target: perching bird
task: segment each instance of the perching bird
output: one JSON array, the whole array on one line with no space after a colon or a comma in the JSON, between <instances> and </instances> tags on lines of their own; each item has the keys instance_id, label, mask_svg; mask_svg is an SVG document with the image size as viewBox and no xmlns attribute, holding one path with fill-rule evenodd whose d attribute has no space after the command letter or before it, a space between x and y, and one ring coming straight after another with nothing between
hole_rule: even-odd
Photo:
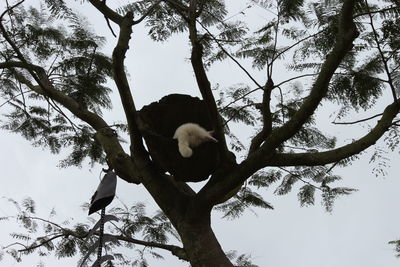
<instances>
[{"instance_id":1,"label":"perching bird","mask_svg":"<svg viewBox=\"0 0 400 267\"><path fill-rule=\"evenodd\" d=\"M193 152L194 151L190 148L194 148L205 142L218 142L218 140L211 136L212 131L208 131L203 128L197 124L193 123L185 123L178 127L175 132L173 138L178 140L178 146L180 154L185 158L188 158L192 156Z\"/></svg>"}]
</instances>

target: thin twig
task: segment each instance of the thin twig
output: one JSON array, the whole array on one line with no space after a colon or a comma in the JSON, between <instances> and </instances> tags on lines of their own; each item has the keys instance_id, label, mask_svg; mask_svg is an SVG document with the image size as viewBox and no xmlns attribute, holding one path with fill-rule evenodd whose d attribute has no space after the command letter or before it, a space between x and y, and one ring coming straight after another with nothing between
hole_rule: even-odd
<instances>
[{"instance_id":1,"label":"thin twig","mask_svg":"<svg viewBox=\"0 0 400 267\"><path fill-rule=\"evenodd\" d=\"M333 121L332 123L334 124L341 125L347 125L356 124L358 123L367 121L380 116L384 114L382 113L378 114L377 114L373 116L366 118L355 121L347 122L337 122Z\"/></svg>"},{"instance_id":2,"label":"thin twig","mask_svg":"<svg viewBox=\"0 0 400 267\"><path fill-rule=\"evenodd\" d=\"M267 77L268 79L272 79L273 65L275 61L276 58L279 58L274 56L277 51L278 39L279 28L280 18L280 14L279 5L276 6L277 10L277 20L275 26L275 35L274 40L273 53L271 58L271 62L267 65L267 68L269 68L269 71L267 71Z\"/></svg>"},{"instance_id":3,"label":"thin twig","mask_svg":"<svg viewBox=\"0 0 400 267\"><path fill-rule=\"evenodd\" d=\"M282 167L277 167L280 169L296 177L296 179L297 179L303 182L304 183L309 185L321 191L323 191L323 189L322 188L315 185L301 178L302 177L298 174L294 173L293 172Z\"/></svg>"},{"instance_id":4,"label":"thin twig","mask_svg":"<svg viewBox=\"0 0 400 267\"><path fill-rule=\"evenodd\" d=\"M381 47L380 42L378 39L378 34L375 28L373 20L373 17L371 13L369 13L370 24L373 32L375 43L376 41L377 47L377 48L381 57L382 62L384 66L386 74L387 74L389 87L391 88L392 93L394 101L397 101L396 90L393 83L392 77L391 77L389 68L385 56ZM365 0L365 3L367 7L367 10L370 11L368 2L369 1Z\"/></svg>"},{"instance_id":5,"label":"thin twig","mask_svg":"<svg viewBox=\"0 0 400 267\"><path fill-rule=\"evenodd\" d=\"M13 96L9 99L1 104L0 107L0 108L7 104L16 98L24 93L27 93L31 91L32 90L28 90L24 91L18 94Z\"/></svg>"},{"instance_id":6,"label":"thin twig","mask_svg":"<svg viewBox=\"0 0 400 267\"><path fill-rule=\"evenodd\" d=\"M230 117L229 119L224 122L223 127L225 127L231 120L235 118L238 113L248 107L250 107L255 105L257 104L254 103L246 105L239 107L241 108L235 109L235 114Z\"/></svg>"},{"instance_id":7,"label":"thin twig","mask_svg":"<svg viewBox=\"0 0 400 267\"><path fill-rule=\"evenodd\" d=\"M275 87L279 87L286 83L291 81L294 80L299 79L305 77L315 76L319 74L320 73L314 73L312 74L305 74L290 78L276 85L275 86Z\"/></svg>"},{"instance_id":8,"label":"thin twig","mask_svg":"<svg viewBox=\"0 0 400 267\"><path fill-rule=\"evenodd\" d=\"M6 14L18 6L24 2L26 1L24 0L21 1L12 6L7 8L0 16L0 23L3 19L3 18L5 15Z\"/></svg>"},{"instance_id":9,"label":"thin twig","mask_svg":"<svg viewBox=\"0 0 400 267\"><path fill-rule=\"evenodd\" d=\"M262 89L262 87L258 87L258 88L253 89L239 97L235 99L220 109L223 110L233 104L237 102L245 97L250 94L257 91Z\"/></svg>"},{"instance_id":10,"label":"thin twig","mask_svg":"<svg viewBox=\"0 0 400 267\"><path fill-rule=\"evenodd\" d=\"M106 21L107 25L111 32L114 37L117 38L117 36L112 28L109 18L104 15L104 17Z\"/></svg>"},{"instance_id":11,"label":"thin twig","mask_svg":"<svg viewBox=\"0 0 400 267\"><path fill-rule=\"evenodd\" d=\"M232 60L237 64L239 68L243 70L248 77L260 88L262 88L262 87L242 65L229 53L215 37L201 22L197 20L197 23L199 23L201 27L205 30L216 43L223 52L224 53Z\"/></svg>"},{"instance_id":12,"label":"thin twig","mask_svg":"<svg viewBox=\"0 0 400 267\"><path fill-rule=\"evenodd\" d=\"M314 34L308 36L304 38L299 40L295 43L287 47L275 55L275 57L273 57L273 60L275 60L281 56L283 54L289 50L303 42L320 34L326 30L326 28L319 31Z\"/></svg>"},{"instance_id":13,"label":"thin twig","mask_svg":"<svg viewBox=\"0 0 400 267\"><path fill-rule=\"evenodd\" d=\"M48 239L41 243L35 245L27 246L29 247L25 246L24 247L26 248L18 250L18 252L21 252L30 251L37 248L42 246L52 241L52 240L68 235L65 233L60 233L62 234L55 235L52 237Z\"/></svg>"},{"instance_id":14,"label":"thin twig","mask_svg":"<svg viewBox=\"0 0 400 267\"><path fill-rule=\"evenodd\" d=\"M71 126L74 132L78 135L78 130L77 132L76 128L80 129L81 128L77 126L62 110L53 99L51 99L51 103L47 97L46 99L47 101L51 106L55 110L60 114L67 119Z\"/></svg>"},{"instance_id":15,"label":"thin twig","mask_svg":"<svg viewBox=\"0 0 400 267\"><path fill-rule=\"evenodd\" d=\"M390 6L386 8L374 11L372 11L368 10L367 12L356 14L352 17L355 18L362 16L369 15L377 13L382 13L387 11L394 10L398 9L399 7L395 5L391 6Z\"/></svg>"}]
</instances>

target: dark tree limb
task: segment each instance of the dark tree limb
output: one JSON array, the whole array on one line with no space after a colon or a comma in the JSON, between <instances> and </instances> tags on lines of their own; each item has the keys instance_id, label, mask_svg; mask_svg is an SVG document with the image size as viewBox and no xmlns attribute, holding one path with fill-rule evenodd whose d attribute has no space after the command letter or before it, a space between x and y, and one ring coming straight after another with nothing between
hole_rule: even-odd
<instances>
[{"instance_id":1,"label":"dark tree limb","mask_svg":"<svg viewBox=\"0 0 400 267\"><path fill-rule=\"evenodd\" d=\"M350 157L359 153L376 143L391 126L393 121L400 110L400 106L395 102L388 106L387 106L383 113L381 118L373 129L363 137L349 144L335 149L323 152L309 153L285 154L287 153L276 154L272 157L264 161L261 167L272 166L314 166L337 162L343 159Z\"/></svg>"},{"instance_id":2,"label":"dark tree limb","mask_svg":"<svg viewBox=\"0 0 400 267\"><path fill-rule=\"evenodd\" d=\"M193 68L198 86L201 93L202 97L206 104L209 112L209 116L212 124L214 128L218 141L220 153L223 161L226 161L228 158L228 150L225 139L222 121L221 122L220 117L212 91L211 86L206 73L203 61L203 46L199 38L196 25L197 21L197 17L200 15L197 11L197 4L198 4L196 0L192 0L188 9L189 16L188 20L189 34L190 41L192 46L191 59L192 68Z\"/></svg>"},{"instance_id":3,"label":"dark tree limb","mask_svg":"<svg viewBox=\"0 0 400 267\"><path fill-rule=\"evenodd\" d=\"M270 104L272 91L275 87L273 82L271 78L269 78L267 82L263 88L263 97L261 109L261 112L263 120L263 126L260 132L256 134L256 135L251 141L250 147L248 153L249 155L258 149L268 136L271 134L272 130L272 116Z\"/></svg>"},{"instance_id":4,"label":"dark tree limb","mask_svg":"<svg viewBox=\"0 0 400 267\"><path fill-rule=\"evenodd\" d=\"M18 2L12 6L9 6L7 1L7 8L0 16L0 21L2 21L5 15L12 10L20 5L24 2L26 1L24 0L20 0L22 1Z\"/></svg>"},{"instance_id":5,"label":"dark tree limb","mask_svg":"<svg viewBox=\"0 0 400 267\"><path fill-rule=\"evenodd\" d=\"M124 110L129 130L131 142L131 152L132 164L136 167L131 169L135 169L140 176L141 180L146 188L150 193L164 212L170 215L177 211L172 211L171 207L177 207L177 203L181 202L181 207L186 203L181 199L186 194L182 185L178 185L170 178L163 174L157 172L149 159L148 154L144 146L140 129L137 112L125 70L124 63L126 53L129 48L129 42L132 32L133 13L128 12L121 22L118 42L113 52L113 66L114 80L116 84ZM124 153L121 158L127 161L126 155ZM108 146L112 150L112 145Z\"/></svg>"},{"instance_id":6,"label":"dark tree limb","mask_svg":"<svg viewBox=\"0 0 400 267\"><path fill-rule=\"evenodd\" d=\"M113 59L113 70L114 80L116 84L124 110L128 126L131 142L131 150L133 154L138 153L143 155L145 153L145 149L143 145L142 137L136 122L137 114L130 87L126 76L124 64L126 53L129 48L129 41L131 37L132 29L133 14L129 11L121 22L120 25L120 31L117 44L114 49L112 57Z\"/></svg>"},{"instance_id":7,"label":"dark tree limb","mask_svg":"<svg viewBox=\"0 0 400 267\"><path fill-rule=\"evenodd\" d=\"M370 117L354 121L346 122L337 122L333 121L332 123L338 125L347 125L356 124L358 123L367 121L380 116L384 114L382 113L378 114L377 114Z\"/></svg>"},{"instance_id":8,"label":"dark tree limb","mask_svg":"<svg viewBox=\"0 0 400 267\"><path fill-rule=\"evenodd\" d=\"M116 12L110 8L105 4L105 2L98 0L89 0L90 3L97 9L108 19L119 25L121 24L123 20L123 16L120 15Z\"/></svg>"},{"instance_id":9,"label":"dark tree limb","mask_svg":"<svg viewBox=\"0 0 400 267\"><path fill-rule=\"evenodd\" d=\"M355 0L345 0L341 9L336 42L332 50L327 56L325 61L322 66L319 74L308 96L299 109L290 120L281 127L274 130L268 137L258 150L249 155L249 157L240 164L232 169L230 175L217 183L212 187L203 188L198 194L203 199L213 205L222 197L226 195L231 191L239 186L256 171L263 167L259 162L264 160L267 161L271 159L275 153L275 149L284 142L293 136L313 114L328 90L330 80L347 52L351 50L353 41L358 35L353 19L353 9Z\"/></svg>"}]
</instances>

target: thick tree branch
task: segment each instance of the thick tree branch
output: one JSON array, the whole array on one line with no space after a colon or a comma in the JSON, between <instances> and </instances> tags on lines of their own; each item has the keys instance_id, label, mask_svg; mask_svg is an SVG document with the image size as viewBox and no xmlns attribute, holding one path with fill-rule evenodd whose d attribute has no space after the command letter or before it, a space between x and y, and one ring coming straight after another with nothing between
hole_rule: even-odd
<instances>
[{"instance_id":1,"label":"thick tree branch","mask_svg":"<svg viewBox=\"0 0 400 267\"><path fill-rule=\"evenodd\" d=\"M394 103L386 107L381 118L373 129L363 137L349 144L329 151L312 153L283 154L276 154L272 157L264 161L261 167L272 166L314 166L337 162L341 160L357 154L363 151L376 143L379 138L390 128L394 119L400 110L399 102L394 102Z\"/></svg>"},{"instance_id":2,"label":"thick tree branch","mask_svg":"<svg viewBox=\"0 0 400 267\"><path fill-rule=\"evenodd\" d=\"M336 42L332 50L328 55L311 90L309 95L305 100L299 109L288 122L281 127L275 130L269 137L263 145L262 149L264 155L271 152L282 143L292 137L313 114L323 98L326 94L329 86L330 81L341 61L352 47L352 42L358 35L355 24L352 19L354 0L346 0L343 5L339 22L339 29Z\"/></svg>"},{"instance_id":3,"label":"thick tree branch","mask_svg":"<svg viewBox=\"0 0 400 267\"><path fill-rule=\"evenodd\" d=\"M181 211L187 203L183 200L187 194L184 186L176 183L169 176L159 173L152 164L144 147L137 118L137 113L125 71L124 64L126 53L129 47L129 42L132 31L133 14L129 11L121 22L118 42L113 52L113 66L114 78L124 110L129 130L131 141L131 157L133 162L134 168L132 167L141 178L141 181L163 211L171 218L177 218L176 213L182 212ZM120 156L124 163L128 159L126 154ZM110 143L111 151L113 148Z\"/></svg>"},{"instance_id":4,"label":"thick tree branch","mask_svg":"<svg viewBox=\"0 0 400 267\"><path fill-rule=\"evenodd\" d=\"M29 71L31 73L39 80L40 84L37 86L31 85L30 88L37 93L48 97L56 101L64 106L72 112L76 116L86 122L90 125L96 130L103 128L108 127L105 121L95 113L91 112L80 105L77 101L54 88L52 83L48 78L44 69L40 66L23 62L11 61L0 63L0 68L22 68Z\"/></svg>"},{"instance_id":5,"label":"thick tree branch","mask_svg":"<svg viewBox=\"0 0 400 267\"><path fill-rule=\"evenodd\" d=\"M97 9L107 18L119 25L122 23L123 19L123 17L113 10L106 5L104 1L96 0L89 0L90 3Z\"/></svg>"},{"instance_id":6,"label":"thick tree branch","mask_svg":"<svg viewBox=\"0 0 400 267\"><path fill-rule=\"evenodd\" d=\"M273 131L258 150L249 155L249 157L240 164L232 169L230 175L217 183L212 187L204 188L197 194L207 202L214 206L220 199L239 186L251 175L264 166L260 164L260 161L269 161L273 156L277 147L290 138L297 132L315 111L323 98L326 94L329 86L329 83L335 71L346 54L351 50L353 41L358 35L353 19L353 8L355 0L345 0L341 10L336 41L332 50L327 56L325 61L322 66L319 74L308 96L299 109L290 120L281 127Z\"/></svg>"},{"instance_id":7,"label":"thick tree branch","mask_svg":"<svg viewBox=\"0 0 400 267\"><path fill-rule=\"evenodd\" d=\"M135 170L140 177L143 184L166 214L170 215L178 211L172 211L170 207L177 207L177 203L181 201L185 193L181 186L176 184L172 179L155 171L153 166L144 147L137 118L137 112L125 71L124 62L127 50L129 49L129 42L132 31L133 14L129 11L120 24L120 30L118 42L113 52L113 64L114 80L116 84L124 110L129 130L131 142L131 155L134 167L129 165L129 170ZM117 158L124 162L128 160L127 154L117 154ZM111 142L109 148L113 154L118 151L114 151ZM110 133L106 136L109 136L113 133ZM181 206L185 204L183 202Z\"/></svg>"},{"instance_id":8,"label":"thick tree branch","mask_svg":"<svg viewBox=\"0 0 400 267\"><path fill-rule=\"evenodd\" d=\"M223 161L227 160L228 156L228 150L224 134L223 125L219 115L214 96L213 95L210 83L207 76L203 62L203 47L201 41L198 37L197 29L196 26L198 13L196 12L197 8L197 1L191 0L189 8L189 21L188 19L189 35L190 41L192 46L191 59L192 66L195 73L196 80L203 99L205 102L208 109L210 119L215 131L219 146L220 153Z\"/></svg>"},{"instance_id":9,"label":"thick tree branch","mask_svg":"<svg viewBox=\"0 0 400 267\"><path fill-rule=\"evenodd\" d=\"M258 149L267 137L271 134L272 130L272 115L270 105L270 103L272 91L275 87L273 82L271 78L269 78L267 82L263 88L264 92L263 93L263 98L262 103L261 110L263 121L263 125L262 129L251 141L250 147L248 153L249 155Z\"/></svg>"},{"instance_id":10,"label":"thick tree branch","mask_svg":"<svg viewBox=\"0 0 400 267\"><path fill-rule=\"evenodd\" d=\"M131 142L131 149L133 153L141 154L145 153L145 149L143 145L142 138L138 127L136 122L137 114L135 106L128 81L126 76L124 64L126 53L129 48L129 41L131 37L132 30L132 26L133 14L129 11L120 24L120 31L117 45L114 49L112 59L113 57L113 70L114 80L118 89L120 97L124 110L128 126Z\"/></svg>"}]
</instances>

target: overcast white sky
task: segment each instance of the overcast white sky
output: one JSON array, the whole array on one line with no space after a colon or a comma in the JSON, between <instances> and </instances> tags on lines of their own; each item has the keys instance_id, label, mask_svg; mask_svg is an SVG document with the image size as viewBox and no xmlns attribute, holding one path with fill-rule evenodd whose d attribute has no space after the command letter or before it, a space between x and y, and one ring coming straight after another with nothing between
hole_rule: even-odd
<instances>
[{"instance_id":1,"label":"overcast white sky","mask_svg":"<svg viewBox=\"0 0 400 267\"><path fill-rule=\"evenodd\" d=\"M387 168L387 177L376 177L372 173L373 165L368 162L369 156L365 155L350 167L337 171L345 178L339 185L358 188L359 191L350 196L340 198L336 203L333 213L326 213L317 200L317 206L305 208L299 208L295 189L290 195L275 197L272 189L261 192L269 202L273 204L274 210L257 210L257 216L248 211L240 219L229 221L220 218L221 214L215 213L213 217L213 224L215 232L225 251L236 250L240 253L252 254L253 262L261 267L267 266L280 267L399 267L400 259L395 258L393 248L386 243L391 240L400 238L400 216L398 210L400 201L399 158L398 153L390 153L391 167ZM2 131L0 141L1 182L0 197L9 197L19 200L30 195L37 203L40 215L46 216L53 207L57 210L59 221L72 217L76 221L85 220L85 216L79 207L83 202L87 202L96 188L101 167L96 165L93 169L81 168L58 169L56 166L63 155L53 155L39 148L31 147L30 143L19 136ZM188 59L190 54L184 36L172 38L170 42L153 44L145 35L143 30L139 29L134 32L126 62L135 99L139 107L171 93L183 93L197 95L195 82ZM219 83L224 86L248 81L232 62L227 62L210 70L210 76L213 84ZM131 185L119 180L117 195L128 204L139 201L147 203L150 211L155 209L155 204L141 186ZM110 34L103 18L88 4L83 8L75 2L94 25L95 31L109 38L106 50L109 55L116 41ZM341 141L347 141L362 134L363 129L331 126L327 111L320 115L322 125L328 131L342 136ZM0 266L35 266L40 259L36 257L30 257L17 264L7 257L0 264ZM0 245L5 245L11 241L7 234L14 231L16 226L1 222L0 233ZM62 259L44 258L43 261L49 266L75 266L76 259ZM152 261L150 266L188 266L166 253L167 261ZM105 117L110 121L123 119L118 97L113 95L115 109ZM0 216L13 215L13 210L7 201L0 199ZM245 15L259 21L268 16L259 11L249 9ZM239 0L231 9L233 15L243 9L249 1ZM287 79L284 72L276 77L276 81ZM37 5L37 1L27 0L28 4ZM254 74L262 82L262 74ZM241 131L240 136L248 135L247 131ZM114 200L114 204L118 204L118 200Z\"/></svg>"}]
</instances>

